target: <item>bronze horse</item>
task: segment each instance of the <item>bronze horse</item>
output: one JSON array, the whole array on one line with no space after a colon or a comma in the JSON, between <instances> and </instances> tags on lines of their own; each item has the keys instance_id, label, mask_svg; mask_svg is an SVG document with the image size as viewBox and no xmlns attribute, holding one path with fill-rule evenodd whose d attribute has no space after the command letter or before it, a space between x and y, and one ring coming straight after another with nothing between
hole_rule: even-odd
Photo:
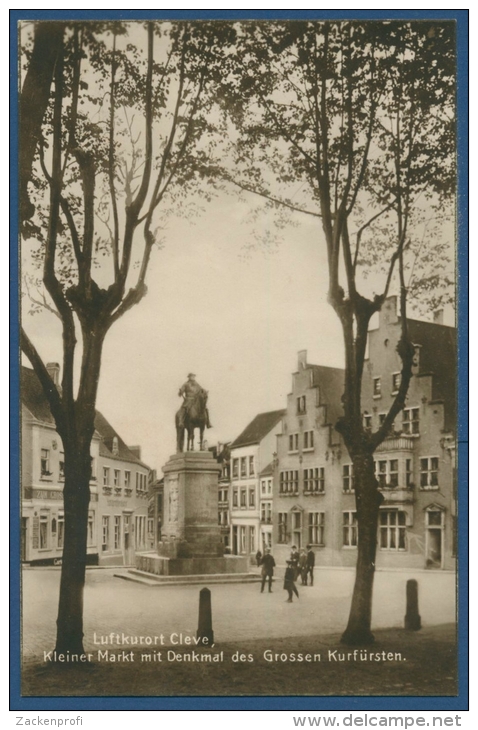
<instances>
[{"instance_id":1,"label":"bronze horse","mask_svg":"<svg viewBox=\"0 0 478 730\"><path fill-rule=\"evenodd\" d=\"M202 450L203 446L203 436L206 425L207 418L206 407L208 396L208 391L202 389L190 404L185 409L181 408L176 414L175 420L176 424L177 440L177 452L181 454L184 450L184 445L185 431L188 435L187 444L187 451L194 451L194 431L197 427L200 432L200 436L199 449Z\"/></svg>"}]
</instances>

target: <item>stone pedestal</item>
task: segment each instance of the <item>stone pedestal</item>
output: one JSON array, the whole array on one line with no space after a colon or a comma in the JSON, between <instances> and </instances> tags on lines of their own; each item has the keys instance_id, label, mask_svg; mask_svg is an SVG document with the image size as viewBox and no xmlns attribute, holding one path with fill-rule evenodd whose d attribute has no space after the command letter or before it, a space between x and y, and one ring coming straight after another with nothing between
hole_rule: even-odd
<instances>
[{"instance_id":1,"label":"stone pedestal","mask_svg":"<svg viewBox=\"0 0 478 730\"><path fill-rule=\"evenodd\" d=\"M163 468L164 476L163 519L161 539L158 543L158 555L138 555L137 567L141 570L157 575L176 576L236 573L248 573L247 558L232 556L224 556L224 546L222 542L218 522L218 478L221 468L209 451L180 453L172 456Z\"/></svg>"}]
</instances>

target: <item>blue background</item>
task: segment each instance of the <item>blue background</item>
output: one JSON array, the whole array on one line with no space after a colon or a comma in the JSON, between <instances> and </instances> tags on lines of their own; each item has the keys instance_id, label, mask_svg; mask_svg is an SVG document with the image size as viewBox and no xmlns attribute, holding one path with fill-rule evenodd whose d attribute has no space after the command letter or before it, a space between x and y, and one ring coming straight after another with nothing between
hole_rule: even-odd
<instances>
[{"instance_id":1,"label":"blue background","mask_svg":"<svg viewBox=\"0 0 478 730\"><path fill-rule=\"evenodd\" d=\"M10 710L46 710L247 710L342 711L467 710L469 682L468 605L469 567L468 462L468 242L468 45L469 31L468 10L376 10L311 11L307 10L168 10L160 11L132 10L65 11L53 10L10 10L10 141L11 145L10 166L11 193L10 204L10 450L11 458L10 481ZM459 504L458 549L459 577L458 581L459 695L455 697L170 697L139 698L113 697L20 697L20 485L19 363L18 207L17 200L18 170L18 69L17 22L27 20L126 19L131 20L164 19L348 19L454 19L457 24L458 181L458 359L459 381L458 406L458 498Z\"/></svg>"}]
</instances>

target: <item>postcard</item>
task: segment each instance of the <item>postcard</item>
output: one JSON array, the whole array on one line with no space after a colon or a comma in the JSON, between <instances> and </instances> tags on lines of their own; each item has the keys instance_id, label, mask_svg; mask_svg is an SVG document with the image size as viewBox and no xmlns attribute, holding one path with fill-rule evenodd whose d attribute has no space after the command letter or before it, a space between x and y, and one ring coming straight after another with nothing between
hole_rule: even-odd
<instances>
[{"instance_id":1,"label":"postcard","mask_svg":"<svg viewBox=\"0 0 478 730\"><path fill-rule=\"evenodd\" d=\"M459 528L467 514L466 456L457 446L466 440L466 291L458 273L466 265L467 247L461 212L466 200L466 12L269 11L259 17L252 11L152 14L146 11L17 12L12 20L18 44L18 93L14 100L18 138L19 330L12 377L19 389L19 460L12 501L18 505L12 553L20 610L13 619L14 709L143 709L211 709L466 709L466 583L457 579L457 563L465 572L468 552Z\"/></svg>"}]
</instances>

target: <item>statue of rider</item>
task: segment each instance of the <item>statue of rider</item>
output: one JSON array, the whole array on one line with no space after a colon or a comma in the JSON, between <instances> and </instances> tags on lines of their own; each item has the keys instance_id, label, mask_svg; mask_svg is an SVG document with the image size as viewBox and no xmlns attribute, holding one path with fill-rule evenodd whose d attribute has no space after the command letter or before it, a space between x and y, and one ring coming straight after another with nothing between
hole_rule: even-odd
<instances>
[{"instance_id":1,"label":"statue of rider","mask_svg":"<svg viewBox=\"0 0 478 730\"><path fill-rule=\"evenodd\" d=\"M196 375L192 373L188 373L188 380L183 384L179 390L178 395L183 397L183 402L178 413L179 421L179 425L183 427L185 426L185 421L184 423L185 416L194 402L197 396L202 393L208 393L195 381ZM206 427L211 428L212 426L210 422L208 410L206 406L205 411Z\"/></svg>"}]
</instances>

